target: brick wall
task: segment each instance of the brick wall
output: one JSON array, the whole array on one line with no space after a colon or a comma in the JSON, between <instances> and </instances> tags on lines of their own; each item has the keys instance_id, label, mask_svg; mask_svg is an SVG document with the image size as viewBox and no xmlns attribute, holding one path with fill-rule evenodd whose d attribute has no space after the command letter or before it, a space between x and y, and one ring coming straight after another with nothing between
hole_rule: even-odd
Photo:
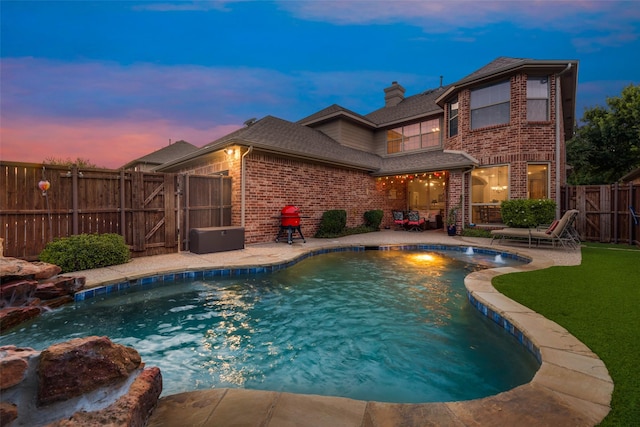
<instances>
[{"instance_id":1,"label":"brick wall","mask_svg":"<svg viewBox=\"0 0 640 427\"><path fill-rule=\"evenodd\" d=\"M246 157L246 218L245 229L246 243L270 242L274 240L279 228L279 219L275 218L285 205L294 205L300 208L302 216L311 217L302 219L301 228L305 237L312 237L317 231L322 214L325 210L344 209L347 213L347 227L354 227L364 223L363 215L367 210L383 209L386 215L382 226L391 224L391 210L398 205L405 206L404 186L396 190L396 199L390 199L390 185L372 177L366 171L355 171L258 152L253 152Z\"/></svg>"},{"instance_id":2,"label":"brick wall","mask_svg":"<svg viewBox=\"0 0 640 427\"><path fill-rule=\"evenodd\" d=\"M444 139L444 149L461 150L465 151L480 161L480 166L499 165L510 164L510 199L527 198L527 163L548 163L551 169L550 180L550 197L555 198L556 145L555 77L550 75L550 120L545 122L528 122L526 118L526 75L520 74L511 77L511 90L510 123L474 130L470 130L470 90L464 90L459 93L459 132L457 136ZM450 201L455 196L450 195Z\"/></svg>"}]
</instances>

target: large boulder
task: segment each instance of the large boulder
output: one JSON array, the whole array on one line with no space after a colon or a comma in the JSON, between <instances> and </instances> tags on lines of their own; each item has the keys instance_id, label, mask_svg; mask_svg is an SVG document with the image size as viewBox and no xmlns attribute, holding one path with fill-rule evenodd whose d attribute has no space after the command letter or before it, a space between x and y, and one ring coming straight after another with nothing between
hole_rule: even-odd
<instances>
[{"instance_id":1,"label":"large boulder","mask_svg":"<svg viewBox=\"0 0 640 427\"><path fill-rule=\"evenodd\" d=\"M101 387L111 385L126 380L133 371L141 367L141 359L139 354L135 349L113 343L106 337L88 337L75 339L62 343L52 345L41 353L40 362L38 368L38 392L37 401L39 406L47 405L81 395Z\"/></svg>"},{"instance_id":2,"label":"large boulder","mask_svg":"<svg viewBox=\"0 0 640 427\"><path fill-rule=\"evenodd\" d=\"M39 354L40 353L30 348L19 348L12 345L10 346L4 346L0 347L0 391L5 390L18 384L24 379L29 365L30 358Z\"/></svg>"},{"instance_id":3,"label":"large boulder","mask_svg":"<svg viewBox=\"0 0 640 427\"><path fill-rule=\"evenodd\" d=\"M4 331L8 330L26 321L39 316L41 312L41 308L36 306L28 306L24 307L8 307L0 309L0 333L4 333Z\"/></svg>"},{"instance_id":4,"label":"large boulder","mask_svg":"<svg viewBox=\"0 0 640 427\"><path fill-rule=\"evenodd\" d=\"M33 296L43 299L52 299L67 295L73 295L84 287L86 280L84 277L78 277L60 276L56 277L41 281L38 285Z\"/></svg>"},{"instance_id":5,"label":"large boulder","mask_svg":"<svg viewBox=\"0 0 640 427\"><path fill-rule=\"evenodd\" d=\"M131 386L128 393L120 398L116 402L104 409L92 412L78 411L71 418L57 421L48 425L48 427L74 427L103 426L110 425L115 426L142 427L146 425L149 418L156 405L162 390L162 377L158 367L152 367L143 370Z\"/></svg>"},{"instance_id":6,"label":"large boulder","mask_svg":"<svg viewBox=\"0 0 640 427\"><path fill-rule=\"evenodd\" d=\"M162 390L162 376L158 367L145 368L136 350L113 343L106 337L87 337L53 345L41 353L32 349L9 346L0 347L0 426L23 425L71 426L114 426L143 427L154 409ZM36 401L36 392L45 401L56 404L33 405Z\"/></svg>"},{"instance_id":7,"label":"large boulder","mask_svg":"<svg viewBox=\"0 0 640 427\"><path fill-rule=\"evenodd\" d=\"M15 307L27 304L31 298L33 298L38 286L38 282L34 280L17 279L0 284L0 307L9 306Z\"/></svg>"},{"instance_id":8,"label":"large boulder","mask_svg":"<svg viewBox=\"0 0 640 427\"><path fill-rule=\"evenodd\" d=\"M6 257L0 257L0 277L28 277L36 279L46 279L55 276L61 272L61 268L53 264L38 262L30 262L16 258Z\"/></svg>"}]
</instances>

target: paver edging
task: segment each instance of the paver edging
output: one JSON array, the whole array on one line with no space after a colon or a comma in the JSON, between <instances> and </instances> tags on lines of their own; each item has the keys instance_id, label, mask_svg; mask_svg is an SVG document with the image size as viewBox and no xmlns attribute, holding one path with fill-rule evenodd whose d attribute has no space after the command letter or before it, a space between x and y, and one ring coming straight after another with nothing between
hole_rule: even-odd
<instances>
[{"instance_id":1,"label":"paver edging","mask_svg":"<svg viewBox=\"0 0 640 427\"><path fill-rule=\"evenodd\" d=\"M611 397L613 390L613 382L603 362L590 349L561 326L498 292L493 286L488 276L474 272L465 277L465 284L470 302L483 314L491 319L513 335L527 347L542 364L529 385L541 385L566 403L569 408L590 418L594 425L603 420L610 410ZM550 267L554 262L538 259L526 266L509 269L492 269L499 275L517 271L530 271ZM588 369L572 366L571 359L577 356L588 357L591 365ZM545 359L552 349L559 353L553 357L561 363L553 363Z\"/></svg>"}]
</instances>

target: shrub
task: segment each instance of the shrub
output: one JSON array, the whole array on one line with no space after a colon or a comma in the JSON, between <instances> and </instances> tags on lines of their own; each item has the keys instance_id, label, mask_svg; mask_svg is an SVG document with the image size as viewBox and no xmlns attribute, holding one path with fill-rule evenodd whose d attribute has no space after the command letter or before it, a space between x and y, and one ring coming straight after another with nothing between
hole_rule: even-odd
<instances>
[{"instance_id":1,"label":"shrub","mask_svg":"<svg viewBox=\"0 0 640 427\"><path fill-rule=\"evenodd\" d=\"M483 237L488 238L492 237L490 231L482 228L470 227L466 228L462 231L462 236L469 237Z\"/></svg>"},{"instance_id":2,"label":"shrub","mask_svg":"<svg viewBox=\"0 0 640 427\"><path fill-rule=\"evenodd\" d=\"M503 222L509 227L522 228L536 227L543 224L550 224L555 218L556 203L552 200L546 199L542 200L520 199L514 199L501 202L501 214Z\"/></svg>"},{"instance_id":3,"label":"shrub","mask_svg":"<svg viewBox=\"0 0 640 427\"><path fill-rule=\"evenodd\" d=\"M384 215L383 210L371 210L364 213L365 226L374 229L379 229L381 223Z\"/></svg>"},{"instance_id":4,"label":"shrub","mask_svg":"<svg viewBox=\"0 0 640 427\"><path fill-rule=\"evenodd\" d=\"M333 235L339 234L343 231L346 226L346 222L347 214L345 210L330 210L324 212L320 223L318 231L314 237L325 237Z\"/></svg>"},{"instance_id":5,"label":"shrub","mask_svg":"<svg viewBox=\"0 0 640 427\"><path fill-rule=\"evenodd\" d=\"M88 269L96 268L125 263L130 260L130 253L123 237L117 234L82 234L54 240L46 245L38 258L42 261L57 265L61 268L63 273Z\"/></svg>"}]
</instances>

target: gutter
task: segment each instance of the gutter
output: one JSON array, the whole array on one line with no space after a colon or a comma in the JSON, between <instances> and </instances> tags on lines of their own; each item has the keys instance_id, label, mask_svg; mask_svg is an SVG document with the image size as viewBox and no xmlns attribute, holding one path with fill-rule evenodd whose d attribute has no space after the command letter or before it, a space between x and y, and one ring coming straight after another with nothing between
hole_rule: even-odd
<instances>
[{"instance_id":1,"label":"gutter","mask_svg":"<svg viewBox=\"0 0 640 427\"><path fill-rule=\"evenodd\" d=\"M561 192L560 179L561 174L560 165L560 158L561 152L560 148L561 144L560 137L560 132L561 120L559 112L560 112L561 90L560 80L561 76L572 68L572 64L570 61L563 71L562 71L556 75L556 121L556 151L555 155L556 159L556 178L555 182L556 192L556 218L560 218L561 209L560 202L561 204L561 199L560 190Z\"/></svg>"}]
</instances>

